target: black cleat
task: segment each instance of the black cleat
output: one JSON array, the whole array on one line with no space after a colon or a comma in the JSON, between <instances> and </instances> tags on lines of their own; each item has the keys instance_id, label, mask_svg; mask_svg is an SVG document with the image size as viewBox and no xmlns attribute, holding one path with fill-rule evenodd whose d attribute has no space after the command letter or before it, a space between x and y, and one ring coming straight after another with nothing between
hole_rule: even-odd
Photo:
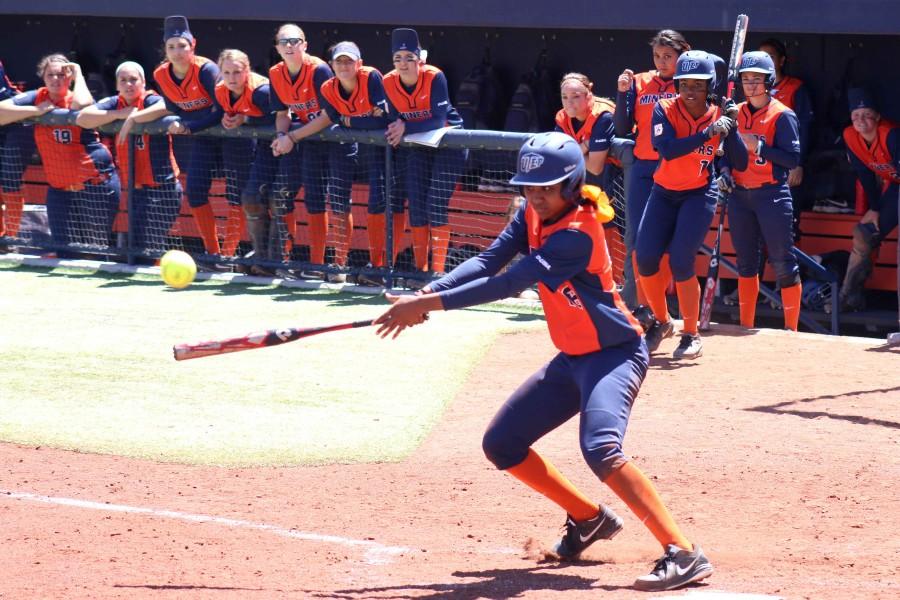
<instances>
[{"instance_id":1,"label":"black cleat","mask_svg":"<svg viewBox=\"0 0 900 600\"><path fill-rule=\"evenodd\" d=\"M655 352L659 347L663 339L671 338L674 334L674 322L670 319L665 322L656 321L650 328L646 330L645 338L649 353Z\"/></svg>"},{"instance_id":2,"label":"black cleat","mask_svg":"<svg viewBox=\"0 0 900 600\"><path fill-rule=\"evenodd\" d=\"M594 518L578 522L568 515L565 525L565 534L554 547L553 551L558 555L561 560L576 560L584 550L596 541L602 539L609 540L615 537L623 528L623 520L607 507L601 505L600 510Z\"/></svg>"}]
</instances>

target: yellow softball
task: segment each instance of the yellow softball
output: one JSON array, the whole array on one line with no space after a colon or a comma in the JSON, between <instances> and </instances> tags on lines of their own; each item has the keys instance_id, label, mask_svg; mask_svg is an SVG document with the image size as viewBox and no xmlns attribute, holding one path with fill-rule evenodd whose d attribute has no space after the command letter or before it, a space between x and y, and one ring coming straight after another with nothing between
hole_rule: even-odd
<instances>
[{"instance_id":1,"label":"yellow softball","mask_svg":"<svg viewBox=\"0 0 900 600\"><path fill-rule=\"evenodd\" d=\"M190 255L180 250L170 250L164 254L160 261L160 273L164 282L171 287L178 289L184 288L191 284L195 278L197 270L196 264Z\"/></svg>"}]
</instances>

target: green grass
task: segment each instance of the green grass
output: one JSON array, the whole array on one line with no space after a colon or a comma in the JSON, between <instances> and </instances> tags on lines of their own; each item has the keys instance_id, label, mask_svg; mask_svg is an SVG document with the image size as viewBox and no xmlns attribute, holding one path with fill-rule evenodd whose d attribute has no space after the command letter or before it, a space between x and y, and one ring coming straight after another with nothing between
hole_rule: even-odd
<instances>
[{"instance_id":1,"label":"green grass","mask_svg":"<svg viewBox=\"0 0 900 600\"><path fill-rule=\"evenodd\" d=\"M401 460L423 440L498 332L544 326L539 312L502 306L435 314L427 324L408 330L395 341L379 339L372 328L331 333L278 347L181 362L173 361L171 346L180 342L219 338L280 326L313 326L375 317L387 306L380 297L216 282L199 282L180 292L166 288L158 278L5 266L0 269L0 351L3 379L0 391L0 441L177 462L234 466L386 461Z\"/></svg>"}]
</instances>

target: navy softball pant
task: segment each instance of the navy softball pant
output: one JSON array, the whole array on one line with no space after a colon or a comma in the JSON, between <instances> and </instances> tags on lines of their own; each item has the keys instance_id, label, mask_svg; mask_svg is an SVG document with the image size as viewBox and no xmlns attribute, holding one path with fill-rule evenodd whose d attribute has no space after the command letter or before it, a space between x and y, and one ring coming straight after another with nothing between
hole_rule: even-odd
<instances>
[{"instance_id":1,"label":"navy softball pant","mask_svg":"<svg viewBox=\"0 0 900 600\"><path fill-rule=\"evenodd\" d=\"M49 187L47 191L46 200L47 215L52 244L56 247L77 243L105 246L109 245L112 227L119 205L121 189L117 173L113 171L106 174L108 178L103 182L86 184L82 190L72 191Z\"/></svg>"},{"instance_id":2,"label":"navy softball pant","mask_svg":"<svg viewBox=\"0 0 900 600\"><path fill-rule=\"evenodd\" d=\"M659 161L635 159L633 163L627 170L626 176L628 180L627 184L625 245L627 250L632 250L635 246L637 231L647 205L651 190L654 184L653 175Z\"/></svg>"},{"instance_id":3,"label":"navy softball pant","mask_svg":"<svg viewBox=\"0 0 900 600\"><path fill-rule=\"evenodd\" d=\"M753 277L759 275L761 248L761 241L765 243L769 260L782 287L788 287L799 281L799 269L797 260L792 251L793 243L793 206L790 190L786 184L767 186L754 189L736 187L729 198L728 217L730 233L736 253L738 273L741 277Z\"/></svg>"},{"instance_id":4,"label":"navy softball pant","mask_svg":"<svg viewBox=\"0 0 900 600\"><path fill-rule=\"evenodd\" d=\"M132 233L131 242L132 248L141 251L161 252L168 248L167 239L168 233L179 213L181 204L182 192L181 183L177 181L161 184L155 187L146 187L135 189L131 209L131 220L130 224Z\"/></svg>"},{"instance_id":5,"label":"navy softball pant","mask_svg":"<svg viewBox=\"0 0 900 600\"><path fill-rule=\"evenodd\" d=\"M487 457L498 469L505 470L520 464L526 457L532 444L576 415L580 415L579 438L582 453L588 465L601 480L627 462L622 446L632 407L648 368L649 357L645 341L641 338L630 343L606 348L586 355L574 356L560 353L519 387L499 410L488 427L483 439L483 449Z\"/></svg>"},{"instance_id":6,"label":"navy softball pant","mask_svg":"<svg viewBox=\"0 0 900 600\"><path fill-rule=\"evenodd\" d=\"M717 187L714 182L709 187L683 191L671 191L657 184L653 185L644 214L638 227L635 249L640 276L651 276L658 272L661 259L664 253L669 253L670 267L676 282L685 281L695 276L695 257L707 234L715 212L717 197Z\"/></svg>"},{"instance_id":7,"label":"navy softball pant","mask_svg":"<svg viewBox=\"0 0 900 600\"><path fill-rule=\"evenodd\" d=\"M19 124L14 124L0 128L0 188L5 192L19 192L22 186L22 177L27 165L29 158L35 149L32 127Z\"/></svg>"},{"instance_id":8,"label":"navy softball pant","mask_svg":"<svg viewBox=\"0 0 900 600\"><path fill-rule=\"evenodd\" d=\"M291 206L289 201L295 198L301 187L304 189L304 201L308 214L321 214L326 212L326 196L330 196L332 212L346 214L350 209L350 194L356 160L357 144L342 144L334 142L316 142L299 142L290 153L280 158L276 187L281 197ZM336 176L331 177L333 171ZM334 170L330 169L333 164Z\"/></svg>"},{"instance_id":9,"label":"navy softball pant","mask_svg":"<svg viewBox=\"0 0 900 600\"><path fill-rule=\"evenodd\" d=\"M236 139L228 138L221 141L223 164L226 186L225 195L229 205L240 205L243 192L247 187L252 166L255 161L257 146L257 139ZM268 153L271 155L271 149Z\"/></svg>"},{"instance_id":10,"label":"navy softball pant","mask_svg":"<svg viewBox=\"0 0 900 600\"><path fill-rule=\"evenodd\" d=\"M405 167L403 177L405 181L406 196L409 202L409 223L411 227L437 226L447 226L449 201L458 182L465 170L468 153L468 149L440 148L436 149L424 148L401 148L395 153L400 155Z\"/></svg>"},{"instance_id":11,"label":"navy softball pant","mask_svg":"<svg viewBox=\"0 0 900 600\"><path fill-rule=\"evenodd\" d=\"M199 136L172 136L176 146L176 156L179 165L186 164L186 182L188 202L191 207L200 207L209 203L209 194L213 173L220 162L222 150L222 140L218 138Z\"/></svg>"}]
</instances>

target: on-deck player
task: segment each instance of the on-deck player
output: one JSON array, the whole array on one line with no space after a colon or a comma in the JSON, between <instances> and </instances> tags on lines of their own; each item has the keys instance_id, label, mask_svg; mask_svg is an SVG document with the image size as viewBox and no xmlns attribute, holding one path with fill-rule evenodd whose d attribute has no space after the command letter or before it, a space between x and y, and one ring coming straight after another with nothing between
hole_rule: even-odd
<instances>
[{"instance_id":1,"label":"on-deck player","mask_svg":"<svg viewBox=\"0 0 900 600\"><path fill-rule=\"evenodd\" d=\"M223 247L223 255L233 256L238 245L245 220L253 247L254 259L281 261L281 249L269 256L269 233L270 223L268 209L269 194L277 168L277 161L265 141L243 138L227 138L222 142L223 160L225 169L226 195L229 205L229 213ZM221 123L224 129L235 129L243 125L254 126L273 125L274 116L269 108L270 88L268 79L252 71L247 53L234 49L226 49L219 54L218 65L222 79L215 87L216 100L223 113ZM256 271L266 275L270 274L268 270L257 267Z\"/></svg>"},{"instance_id":2,"label":"on-deck player","mask_svg":"<svg viewBox=\"0 0 900 600\"><path fill-rule=\"evenodd\" d=\"M775 67L771 58L765 51L751 51L742 56L739 72L745 101L738 105L737 129L750 154L746 169L733 169L723 166L718 184L731 192L728 219L731 236L737 256L740 320L742 327L753 328L759 290L760 242L764 241L779 284L783 306L785 328L797 331L801 304L801 286L798 262L792 251L793 243L792 225L793 211L791 191L788 185L789 172L799 164L801 154L799 132L796 114L769 93L775 81Z\"/></svg>"},{"instance_id":3,"label":"on-deck player","mask_svg":"<svg viewBox=\"0 0 900 600\"><path fill-rule=\"evenodd\" d=\"M677 92L673 78L677 58L691 47L682 34L673 30L661 30L650 41L655 69L637 74L626 68L617 80L616 110L614 114L615 134L619 137L635 136L634 162L627 172L626 224L625 233L626 260L632 262L632 271L635 281L635 298L625 297L628 302L642 305L647 303L645 294L640 284L634 253L637 230L653 185L653 176L660 156L652 144L651 122L653 111L657 101L675 97ZM670 273L665 259L661 267L665 274ZM650 351L656 351L655 347L651 344ZM631 287L626 282L626 290Z\"/></svg>"},{"instance_id":4,"label":"on-deck player","mask_svg":"<svg viewBox=\"0 0 900 600\"><path fill-rule=\"evenodd\" d=\"M46 201L51 238L59 256L69 256L70 252L63 247L73 243L85 243L102 246L109 245L113 221L119 206L120 184L110 152L100 141L97 132L74 125L35 125L34 130L35 141L49 185ZM42 58L38 65L38 75L44 80L44 86L0 102L0 126L45 114L55 109L78 110L94 102L78 64L72 63L62 54L52 54Z\"/></svg>"},{"instance_id":5,"label":"on-deck player","mask_svg":"<svg viewBox=\"0 0 900 600\"><path fill-rule=\"evenodd\" d=\"M349 129L385 129L390 119L382 75L377 69L363 65L359 47L351 41L342 41L331 49L331 64L335 75L321 86L322 107L331 121ZM361 143L359 147L359 158L364 168L369 185L369 194L367 212L367 229L370 261L366 269L385 267L385 245L386 231L385 168L383 147ZM402 204L394 207L393 220L395 247L403 230ZM353 175L352 164L341 162L332 167L339 180L346 181L352 180ZM358 282L366 285L383 286L382 278L362 272L358 277Z\"/></svg>"},{"instance_id":6,"label":"on-deck player","mask_svg":"<svg viewBox=\"0 0 900 600\"><path fill-rule=\"evenodd\" d=\"M409 204L409 221L412 231L415 266L418 271L440 273L444 272L450 237L448 214L449 201L457 183L464 171L469 150L452 148L402 148L395 153L399 170L404 170L405 188ZM432 130L447 126L462 127L463 120L450 102L446 77L439 68L424 63L421 57L422 50L416 30L405 28L393 29L391 40L394 69L384 77L384 85L392 114L398 114L399 118L388 125L387 138L390 145L398 147L404 135ZM425 281L407 282L407 286L420 287Z\"/></svg>"},{"instance_id":7,"label":"on-deck player","mask_svg":"<svg viewBox=\"0 0 900 600\"><path fill-rule=\"evenodd\" d=\"M854 228L852 248L847 270L840 292L840 309L845 310L860 310L865 306L864 286L873 269L873 253L894 229L898 223L898 190L900 186L900 127L882 117L872 95L864 88L853 88L848 91L848 100L852 124L843 131L843 139L847 149L847 156L861 183L868 201L868 209Z\"/></svg>"},{"instance_id":8,"label":"on-deck player","mask_svg":"<svg viewBox=\"0 0 900 600\"><path fill-rule=\"evenodd\" d=\"M166 237L179 212L183 190L178 179L179 170L172 153L171 136L148 135L144 134L135 139L134 153L135 159L134 170L135 176L132 212L129 221L133 225L131 244L137 250L158 253L167 249ZM116 67L116 85L118 94L103 99L91 106L84 108L75 120L80 127L95 128L119 120L126 120L136 112L164 101L161 96L146 88L144 69L137 62L125 61ZM123 187L129 188L128 135L117 137L116 158Z\"/></svg>"},{"instance_id":9,"label":"on-deck player","mask_svg":"<svg viewBox=\"0 0 900 600\"><path fill-rule=\"evenodd\" d=\"M492 420L482 442L488 460L559 505L567 513L566 532L554 549L562 560L574 560L595 541L614 537L623 527L623 521L606 506L591 501L531 446L539 439L578 414L580 420L580 445L584 459L596 475L628 506L665 549L650 574L637 578L634 587L649 591L673 589L710 576L714 570L700 548L684 537L650 480L621 450L632 406L648 368L649 357L640 326L616 292L596 201L581 194L585 171L582 149L572 138L556 131L533 136L519 151L518 170L511 183L523 186L526 201L489 249L459 266L446 276L424 287L419 296L386 296L394 304L376 320L380 336L397 335L407 327L421 323L429 311L456 309L502 299L537 284L551 337L560 352L513 393ZM525 256L505 271L501 271L518 253Z\"/></svg>"},{"instance_id":10,"label":"on-deck player","mask_svg":"<svg viewBox=\"0 0 900 600\"><path fill-rule=\"evenodd\" d=\"M329 165L344 164L355 165L357 145L322 142L311 144L297 144L300 140L315 134L333 124L321 107L321 86L334 75L327 63L307 53L308 42L302 29L295 24L284 24L278 30L275 37L275 47L283 61L270 68L269 75L272 90L271 107L276 113L277 138L271 144L274 155L281 156L275 194L279 212L288 216L294 211L294 199L302 185L304 192L304 202L309 218L309 229L311 241L310 263L324 264L329 215L326 210L326 194L330 196L330 203L337 225L340 246L344 246L352 233L350 206L351 180L340 181L332 175ZM326 279L331 282L340 283L347 280L345 273L328 273L314 269L304 271L300 276L313 279ZM288 233L295 238L296 219L290 216ZM344 267L343 259L339 250L336 254L337 266Z\"/></svg>"},{"instance_id":11,"label":"on-deck player","mask_svg":"<svg viewBox=\"0 0 900 600\"><path fill-rule=\"evenodd\" d=\"M700 287L695 272L695 258L708 230L716 209L718 190L713 177L715 156L721 136L725 137L725 151L735 169L746 169L746 149L738 135L728 135L734 126L734 120L724 115L713 100L716 83L715 57L705 52L689 50L677 59L674 78L678 86L678 97L658 101L653 113L652 125L653 145L660 155L660 163L653 176L654 184L638 229L635 249L640 277L647 300L659 323L647 333L648 347L657 347L662 338L671 336L674 330L666 300L667 274L660 268L663 256L667 252L684 323L683 334L673 358L697 358L703 353L697 326L700 300Z\"/></svg>"}]
</instances>

